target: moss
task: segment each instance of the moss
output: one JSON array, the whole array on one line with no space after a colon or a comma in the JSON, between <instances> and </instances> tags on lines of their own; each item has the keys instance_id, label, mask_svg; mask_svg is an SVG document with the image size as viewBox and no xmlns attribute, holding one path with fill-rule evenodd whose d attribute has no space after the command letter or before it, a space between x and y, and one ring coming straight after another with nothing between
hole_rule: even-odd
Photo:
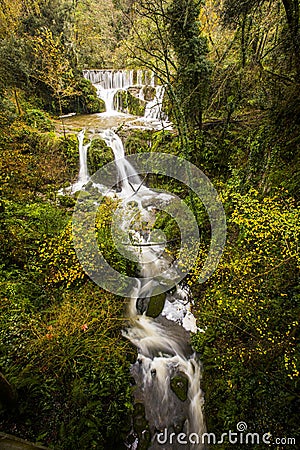
<instances>
[{"instance_id":1,"label":"moss","mask_svg":"<svg viewBox=\"0 0 300 450\"><path fill-rule=\"evenodd\" d=\"M148 130L130 130L130 134L128 135L124 135L125 145L125 151L126 155L129 155L138 153L149 152L150 148L149 143L153 141L152 140L153 132Z\"/></svg>"},{"instance_id":2,"label":"moss","mask_svg":"<svg viewBox=\"0 0 300 450\"><path fill-rule=\"evenodd\" d=\"M99 138L95 138L92 142L90 147L88 151L88 165L89 171L92 175L94 173L108 163L114 161L114 156L111 148L107 146L103 140Z\"/></svg>"},{"instance_id":3,"label":"moss","mask_svg":"<svg viewBox=\"0 0 300 450\"><path fill-rule=\"evenodd\" d=\"M133 95L128 91L120 91L116 94L115 99L115 101L118 102L119 108L122 112L125 112L134 115L139 116L143 116L145 111L146 103L146 102L140 99Z\"/></svg>"},{"instance_id":4,"label":"moss","mask_svg":"<svg viewBox=\"0 0 300 450\"><path fill-rule=\"evenodd\" d=\"M61 206L66 207L73 207L75 205L75 201L73 197L66 195L61 195L63 196L58 196L58 199Z\"/></svg>"},{"instance_id":5,"label":"moss","mask_svg":"<svg viewBox=\"0 0 300 450\"><path fill-rule=\"evenodd\" d=\"M156 92L156 88L148 85L143 88L143 94L146 101L152 101L154 99Z\"/></svg>"},{"instance_id":6,"label":"moss","mask_svg":"<svg viewBox=\"0 0 300 450\"><path fill-rule=\"evenodd\" d=\"M162 311L163 310L166 297L166 293L162 293L160 294L151 296L148 306L146 314L148 316L154 318L158 317L158 316Z\"/></svg>"},{"instance_id":7,"label":"moss","mask_svg":"<svg viewBox=\"0 0 300 450\"><path fill-rule=\"evenodd\" d=\"M185 401L187 399L188 387L188 381L186 377L182 375L177 375L172 378L170 382L170 386L172 390L175 394L181 401Z\"/></svg>"},{"instance_id":8,"label":"moss","mask_svg":"<svg viewBox=\"0 0 300 450\"><path fill-rule=\"evenodd\" d=\"M28 110L27 110L23 118L26 124L31 127L38 129L38 130L43 132L52 131L54 130L54 124L48 116L47 118L47 114L37 109L30 109Z\"/></svg>"},{"instance_id":9,"label":"moss","mask_svg":"<svg viewBox=\"0 0 300 450\"><path fill-rule=\"evenodd\" d=\"M133 422L133 426L134 430L138 436L139 440L139 449L144 449L146 450L149 446L150 440L151 438L149 430L149 426L145 416L145 409L143 404L139 403L138 403L134 405Z\"/></svg>"},{"instance_id":10,"label":"moss","mask_svg":"<svg viewBox=\"0 0 300 450\"><path fill-rule=\"evenodd\" d=\"M77 80L77 95L73 96L67 97L64 101L63 107L65 112L71 112L75 111L79 114L95 113L104 112L105 110L105 105L104 101L97 96L97 92L96 88L92 85L90 81L80 77Z\"/></svg>"}]
</instances>

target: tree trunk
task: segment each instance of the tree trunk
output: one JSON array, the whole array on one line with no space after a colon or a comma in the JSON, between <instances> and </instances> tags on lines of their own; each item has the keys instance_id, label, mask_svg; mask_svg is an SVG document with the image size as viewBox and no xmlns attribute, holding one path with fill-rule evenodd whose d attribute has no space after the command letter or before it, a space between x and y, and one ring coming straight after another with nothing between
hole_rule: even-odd
<instances>
[{"instance_id":1,"label":"tree trunk","mask_svg":"<svg viewBox=\"0 0 300 450\"><path fill-rule=\"evenodd\" d=\"M19 115L21 116L22 113L19 101L16 90L14 87L13 92L14 90L14 95L15 99L18 112Z\"/></svg>"},{"instance_id":2,"label":"tree trunk","mask_svg":"<svg viewBox=\"0 0 300 450\"><path fill-rule=\"evenodd\" d=\"M288 25L292 42L294 55L295 59L295 65L297 76L298 82L300 79L300 43L299 20L299 4L298 0L282 0L286 14L287 20Z\"/></svg>"}]
</instances>

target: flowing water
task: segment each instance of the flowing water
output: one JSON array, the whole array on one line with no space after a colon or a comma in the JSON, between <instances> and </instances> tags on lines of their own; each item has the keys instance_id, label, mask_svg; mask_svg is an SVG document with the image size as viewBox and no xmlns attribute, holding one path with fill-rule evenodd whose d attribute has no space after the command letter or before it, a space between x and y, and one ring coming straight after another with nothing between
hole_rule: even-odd
<instances>
[{"instance_id":1,"label":"flowing water","mask_svg":"<svg viewBox=\"0 0 300 450\"><path fill-rule=\"evenodd\" d=\"M127 251L138 264L139 276L128 305L128 327L123 333L137 349L138 353L137 361L131 366L131 372L135 381L134 398L136 404L132 431L126 443L128 449L146 448L148 441L150 449L193 449L202 450L206 447L201 442L201 437L205 431L203 412L204 397L201 388L201 363L189 344L190 332L197 332L196 322L191 310L192 300L188 288L178 284L170 291L159 296L163 303L160 313L152 315L147 314L155 296L155 284L150 282L144 283L143 279L150 279L157 276L172 265L172 261L165 251L166 243L160 234L156 235L153 229L159 204L165 205L172 201L172 194L161 193L147 187L132 165L124 158L124 148L120 137L110 129L99 131L92 130L92 136L100 136L113 151L118 174L118 190L112 194L118 197L121 203L118 209L119 215L116 226L129 236L128 240ZM82 189L90 179L87 166L87 153L91 142L84 144L85 129L78 134L80 161L80 168L77 182L69 188L73 192ZM154 116L161 107L164 88L160 87L156 102L149 106L147 114ZM186 436L193 436L193 440L183 445L177 439L181 432ZM95 185L98 189L103 191L103 186ZM117 248L121 253L123 248ZM116 228L116 234L120 231Z\"/></svg>"},{"instance_id":2,"label":"flowing water","mask_svg":"<svg viewBox=\"0 0 300 450\"><path fill-rule=\"evenodd\" d=\"M84 145L84 130L83 130L78 134L79 148L80 168L78 178L78 183L82 185L82 186L86 184L90 178L89 175L87 164L87 153L89 148L91 144L91 142L87 143L89 144Z\"/></svg>"},{"instance_id":3,"label":"flowing water","mask_svg":"<svg viewBox=\"0 0 300 450\"><path fill-rule=\"evenodd\" d=\"M127 121L127 125L133 128L158 129L172 129L172 126L162 108L164 94L165 90L164 86L159 85L155 85L155 78L153 72L141 70L85 70L83 73L85 78L91 81L96 88L98 97L104 101L106 111L101 115L111 117L120 115L119 106L115 100L115 96L118 91L125 91L132 87L138 87L138 91L137 98L144 101L144 90L145 86L150 86L155 89L155 93L153 99L146 104L145 112L143 117L135 118L131 115L131 121Z\"/></svg>"},{"instance_id":4,"label":"flowing water","mask_svg":"<svg viewBox=\"0 0 300 450\"><path fill-rule=\"evenodd\" d=\"M162 104L165 90L164 86L157 86L156 88L156 92L153 100L147 103L145 110L144 119L147 120L162 120L160 121L166 120L166 117L162 109Z\"/></svg>"},{"instance_id":5,"label":"flowing water","mask_svg":"<svg viewBox=\"0 0 300 450\"><path fill-rule=\"evenodd\" d=\"M136 383L135 400L138 404L143 404L152 439L150 449L171 449L182 448L182 444L178 444L175 437L180 433L202 435L205 430L202 408L204 400L200 385L201 379L201 364L189 345L189 331L197 331L195 319L190 310L191 300L188 289L178 285L172 293L167 294L163 310L156 318L148 317L145 312L153 294L153 287L151 283L144 286L141 279L158 276L171 262L163 253L160 245L155 241L151 243L151 228L155 220L155 207L159 200L168 201L166 194L161 194L141 185L141 180L131 165L123 159L124 149L120 139L113 131L109 130L100 134L114 152L121 185L119 196L122 200L122 212L126 211L127 205L130 209L133 198L139 209L139 219L143 224L143 230L136 222L134 238L136 246L131 249L136 255L139 264L140 280L130 301L128 311L130 325L124 334L138 349L138 358L131 370ZM124 230L128 229L126 222L129 214L124 214L121 220L121 226ZM202 443L189 444L184 448L203 449ZM174 433L171 444L168 437L166 444L160 444L165 435L169 436ZM136 443L128 447L133 449L137 442L144 438L133 432ZM145 195L148 199L147 206L142 206ZM145 220L150 229L145 234ZM177 384L178 390L173 386Z\"/></svg>"}]
</instances>

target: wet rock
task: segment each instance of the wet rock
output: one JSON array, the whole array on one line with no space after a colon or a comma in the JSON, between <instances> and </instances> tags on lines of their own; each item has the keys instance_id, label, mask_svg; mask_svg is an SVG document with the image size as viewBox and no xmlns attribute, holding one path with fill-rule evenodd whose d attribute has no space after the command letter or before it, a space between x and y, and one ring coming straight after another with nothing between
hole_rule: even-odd
<instances>
[{"instance_id":1,"label":"wet rock","mask_svg":"<svg viewBox=\"0 0 300 450\"><path fill-rule=\"evenodd\" d=\"M146 101L152 101L154 99L156 92L156 88L148 85L143 88L143 94Z\"/></svg>"},{"instance_id":2,"label":"wet rock","mask_svg":"<svg viewBox=\"0 0 300 450\"><path fill-rule=\"evenodd\" d=\"M41 450L47 450L46 447L40 446L29 442L4 433L0 433L0 446L1 450L36 450L40 449Z\"/></svg>"},{"instance_id":3,"label":"wet rock","mask_svg":"<svg viewBox=\"0 0 300 450\"><path fill-rule=\"evenodd\" d=\"M127 113L138 116L143 116L145 111L146 103L145 101L138 98L138 92L129 92L129 90L125 91L120 91L116 93L114 100L116 105L118 105L118 109L122 112Z\"/></svg>"},{"instance_id":4,"label":"wet rock","mask_svg":"<svg viewBox=\"0 0 300 450\"><path fill-rule=\"evenodd\" d=\"M185 401L187 399L188 387L188 382L187 378L182 375L177 375L172 378L170 382L171 389L175 394L181 401Z\"/></svg>"},{"instance_id":5,"label":"wet rock","mask_svg":"<svg viewBox=\"0 0 300 450\"><path fill-rule=\"evenodd\" d=\"M154 318L158 317L159 315L162 311L163 310L166 297L166 296L165 292L160 294L151 296L148 306L146 314L148 316Z\"/></svg>"},{"instance_id":6,"label":"wet rock","mask_svg":"<svg viewBox=\"0 0 300 450\"><path fill-rule=\"evenodd\" d=\"M91 145L88 150L88 168L90 173L94 173L108 163L114 161L114 156L111 148L107 146L103 139L99 138L93 138Z\"/></svg>"},{"instance_id":7,"label":"wet rock","mask_svg":"<svg viewBox=\"0 0 300 450\"><path fill-rule=\"evenodd\" d=\"M147 420L145 416L145 409L143 404L141 403L136 403L134 407L133 420L133 428L135 432L137 435L139 443L139 449L145 449L145 450L149 447L149 443L151 439L151 437Z\"/></svg>"},{"instance_id":8,"label":"wet rock","mask_svg":"<svg viewBox=\"0 0 300 450\"><path fill-rule=\"evenodd\" d=\"M58 198L60 205L64 207L73 207L75 205L75 201L73 197L66 195L59 195Z\"/></svg>"},{"instance_id":9,"label":"wet rock","mask_svg":"<svg viewBox=\"0 0 300 450\"><path fill-rule=\"evenodd\" d=\"M144 428L148 427L147 426L147 422L145 416L145 409L143 404L141 403L136 403L134 406L134 410L133 414L134 422L135 425L134 428L136 432L142 432Z\"/></svg>"},{"instance_id":10,"label":"wet rock","mask_svg":"<svg viewBox=\"0 0 300 450\"><path fill-rule=\"evenodd\" d=\"M148 300L144 298L138 298L136 303L136 307L139 314L143 314L147 309L147 306Z\"/></svg>"},{"instance_id":11,"label":"wet rock","mask_svg":"<svg viewBox=\"0 0 300 450\"><path fill-rule=\"evenodd\" d=\"M129 379L129 382L131 386L135 386L136 384L136 382L133 376L132 375Z\"/></svg>"},{"instance_id":12,"label":"wet rock","mask_svg":"<svg viewBox=\"0 0 300 450\"><path fill-rule=\"evenodd\" d=\"M180 434L178 433L183 432L186 420L176 421L175 419L174 424L174 431L176 434Z\"/></svg>"}]
</instances>

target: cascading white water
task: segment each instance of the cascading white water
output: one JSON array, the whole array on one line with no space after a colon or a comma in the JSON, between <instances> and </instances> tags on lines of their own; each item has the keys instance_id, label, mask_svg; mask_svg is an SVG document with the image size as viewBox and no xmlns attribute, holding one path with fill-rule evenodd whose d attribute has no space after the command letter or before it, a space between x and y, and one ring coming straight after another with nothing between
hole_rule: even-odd
<instances>
[{"instance_id":1,"label":"cascading white water","mask_svg":"<svg viewBox=\"0 0 300 450\"><path fill-rule=\"evenodd\" d=\"M161 121L166 119L162 117L162 104L165 90L164 86L159 85L157 86L156 87L156 92L153 100L147 103L145 110L144 119L149 120L159 120Z\"/></svg>"},{"instance_id":2,"label":"cascading white water","mask_svg":"<svg viewBox=\"0 0 300 450\"><path fill-rule=\"evenodd\" d=\"M89 144L84 145L84 135L85 133L83 129L78 135L79 149L79 172L78 179L77 183L82 185L86 184L89 180L89 175L87 161L87 153L89 148L91 144L91 142L87 143Z\"/></svg>"},{"instance_id":3,"label":"cascading white water","mask_svg":"<svg viewBox=\"0 0 300 450\"><path fill-rule=\"evenodd\" d=\"M91 145L91 141L84 145L85 131L84 129L78 133L77 137L78 141L79 157L79 172L78 176L77 181L68 187L67 188L63 188L58 191L58 195L64 195L71 192L73 194L78 191L79 191L87 184L90 179L88 168L88 161L87 163L88 155L88 150Z\"/></svg>"},{"instance_id":4,"label":"cascading white water","mask_svg":"<svg viewBox=\"0 0 300 450\"><path fill-rule=\"evenodd\" d=\"M147 125L155 129L171 129L172 127L162 107L165 90L164 86L159 85L155 86L155 75L152 71L142 70L101 70L94 69L90 70L84 70L83 74L86 79L90 80L97 90L98 97L104 100L106 112L104 114L108 116L118 115L120 107L116 101L116 93L121 90L127 90L131 87L139 87L137 98L145 103L144 86L150 86L155 88L155 95L153 100L147 102L143 119L138 119L145 121Z\"/></svg>"},{"instance_id":5,"label":"cascading white water","mask_svg":"<svg viewBox=\"0 0 300 450\"><path fill-rule=\"evenodd\" d=\"M133 80L134 70L121 70L95 69L93 70L84 70L83 75L86 79L90 80L92 84L97 84L101 85L105 89L120 89L128 87L133 85Z\"/></svg>"},{"instance_id":6,"label":"cascading white water","mask_svg":"<svg viewBox=\"0 0 300 450\"><path fill-rule=\"evenodd\" d=\"M120 90L125 90L134 84L133 80L134 72L133 70L84 70L83 74L85 78L90 80L95 86L97 90L98 97L102 99L105 103L106 110L106 114L109 115L117 114L118 108L114 108L114 102L115 94Z\"/></svg>"},{"instance_id":7,"label":"cascading white water","mask_svg":"<svg viewBox=\"0 0 300 450\"><path fill-rule=\"evenodd\" d=\"M105 140L107 144L112 150L115 158L115 162L118 170L119 178L119 182L122 186L123 194L129 196L135 191L133 185L140 185L141 181L139 176L136 173L136 172L129 162L123 159L125 157L123 144L121 140L118 135L111 130L105 130L104 132L100 133L101 137Z\"/></svg>"},{"instance_id":8,"label":"cascading white water","mask_svg":"<svg viewBox=\"0 0 300 450\"><path fill-rule=\"evenodd\" d=\"M116 92L120 89L112 88L104 88L100 85L95 84L95 85L97 89L97 93L98 97L102 99L104 101L105 105L106 112L105 113L109 116L113 115L118 113L117 109L114 108L114 99Z\"/></svg>"},{"instance_id":9,"label":"cascading white water","mask_svg":"<svg viewBox=\"0 0 300 450\"><path fill-rule=\"evenodd\" d=\"M183 432L187 435L194 433L201 438L205 430L203 415L203 394L200 386L201 374L201 365L189 345L189 330L196 331L195 320L189 309L188 290L178 286L173 294L167 293L164 309L156 319L146 316L138 305L139 299L151 301L153 285L142 285L143 277L148 278L155 277L170 265L170 261L163 256L161 246L151 242L151 227L155 221L155 205L162 195L143 186L139 177L132 166L124 158L124 150L122 141L111 129L99 134L113 150L118 171L121 190L118 195L122 202L119 208L122 217L120 223L123 231L129 231L131 218L136 217L135 228L133 234L135 245L131 249L139 263L141 277L132 295L129 306L130 328L123 333L138 349L138 360L132 367L132 373L138 387L135 394L137 402L143 402L145 409L145 416L148 422L152 438L151 449L175 449L183 447L172 444L162 447L158 440L159 433L165 430L166 434ZM177 378L187 382L187 396L185 400L177 397L171 385ZM188 448L202 450L206 447L201 443L190 444ZM126 208L132 208L132 199L139 213L132 214L126 212ZM147 195L147 207L143 207L143 199ZM147 222L149 230L145 233L145 222Z\"/></svg>"}]
</instances>

